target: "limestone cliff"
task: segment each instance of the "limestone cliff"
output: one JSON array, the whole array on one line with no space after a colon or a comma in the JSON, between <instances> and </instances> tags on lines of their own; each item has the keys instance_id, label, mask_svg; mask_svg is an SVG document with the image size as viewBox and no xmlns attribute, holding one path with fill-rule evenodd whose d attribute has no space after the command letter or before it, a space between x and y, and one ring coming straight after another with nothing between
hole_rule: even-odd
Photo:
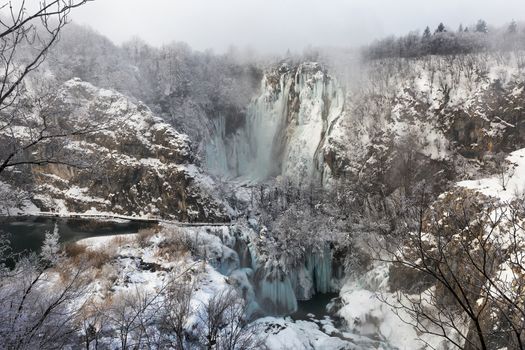
<instances>
[{"instance_id":1,"label":"limestone cliff","mask_svg":"<svg viewBox=\"0 0 525 350\"><path fill-rule=\"evenodd\" d=\"M76 163L71 165L55 164L31 167L35 194L33 200L42 211L73 212L110 212L119 214L139 216L148 215L181 220L216 221L227 221L229 212L223 203L214 196L216 189L212 180L202 173L194 156L187 136L179 133L171 126L152 114L148 108L140 103L134 104L126 97L113 91L100 89L88 83L73 79L62 85L46 112L69 130L82 130L89 129L94 131L68 137L62 145L62 159L74 159ZM44 146L39 152L47 152Z\"/></svg>"}]
</instances>

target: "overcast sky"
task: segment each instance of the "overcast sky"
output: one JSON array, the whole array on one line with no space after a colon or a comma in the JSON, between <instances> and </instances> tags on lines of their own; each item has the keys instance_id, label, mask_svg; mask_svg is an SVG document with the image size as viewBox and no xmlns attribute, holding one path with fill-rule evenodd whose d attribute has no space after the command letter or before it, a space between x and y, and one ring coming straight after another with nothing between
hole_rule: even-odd
<instances>
[{"instance_id":1,"label":"overcast sky","mask_svg":"<svg viewBox=\"0 0 525 350\"><path fill-rule=\"evenodd\" d=\"M391 34L400 34L429 25L434 28L441 21L455 29L460 23L471 24L483 17L490 24L501 25L513 19L523 20L525 16L525 0L146 0L96 0L73 12L72 17L75 22L89 25L118 44L136 35L155 45L182 40L198 50L212 49L217 52L222 52L232 45L239 47L248 47L264 52L282 52L288 49L300 51L307 46L351 46L360 45L376 38Z\"/></svg>"}]
</instances>

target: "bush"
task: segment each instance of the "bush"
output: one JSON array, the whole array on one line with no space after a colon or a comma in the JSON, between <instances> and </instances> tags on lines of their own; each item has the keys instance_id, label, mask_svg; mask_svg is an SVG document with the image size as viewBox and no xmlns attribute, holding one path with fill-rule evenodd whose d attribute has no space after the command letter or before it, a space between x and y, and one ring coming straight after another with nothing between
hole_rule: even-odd
<instances>
[{"instance_id":1,"label":"bush","mask_svg":"<svg viewBox=\"0 0 525 350\"><path fill-rule=\"evenodd\" d=\"M183 232L177 229L173 229L169 231L166 231L165 238L163 241L159 243L157 254L159 256L165 257L171 259L196 251L195 250L194 244L189 236Z\"/></svg>"},{"instance_id":2,"label":"bush","mask_svg":"<svg viewBox=\"0 0 525 350\"><path fill-rule=\"evenodd\" d=\"M111 261L115 256L115 252L110 249L94 250L90 249L85 245L77 243L71 243L66 245L65 249L66 255L70 258L72 262L78 265L82 263L86 263L89 267L93 267L99 269L104 265Z\"/></svg>"},{"instance_id":3,"label":"bush","mask_svg":"<svg viewBox=\"0 0 525 350\"><path fill-rule=\"evenodd\" d=\"M150 243L151 239L158 231L157 229L153 229L147 228L149 229L143 229L139 230L139 231L135 237L136 242L139 246L143 248L148 246Z\"/></svg>"}]
</instances>

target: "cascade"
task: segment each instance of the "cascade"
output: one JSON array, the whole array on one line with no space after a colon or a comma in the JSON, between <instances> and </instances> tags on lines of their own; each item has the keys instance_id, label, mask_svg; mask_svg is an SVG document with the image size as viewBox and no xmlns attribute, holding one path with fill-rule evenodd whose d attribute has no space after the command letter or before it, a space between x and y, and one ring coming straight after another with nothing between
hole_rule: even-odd
<instances>
[{"instance_id":1,"label":"cascade","mask_svg":"<svg viewBox=\"0 0 525 350\"><path fill-rule=\"evenodd\" d=\"M259 256L256 248L250 241L255 237L233 235L229 232L215 232L216 236L222 243L220 248L215 245L205 248L206 254L214 263L218 271L229 278L231 283L237 286L249 304L249 314L256 314L260 312L272 314L287 315L297 311L298 300L309 300L317 293L328 293L334 291L333 284L334 274L332 270L333 255L328 243L321 251L311 252L306 252L302 261L294 266L281 266L270 262L266 256Z\"/></svg>"},{"instance_id":2,"label":"cascade","mask_svg":"<svg viewBox=\"0 0 525 350\"><path fill-rule=\"evenodd\" d=\"M303 63L295 66L285 64L268 72L263 78L261 85L261 94L253 100L247 108L245 124L235 130L226 130L226 116L220 115L211 120L211 135L206 147L206 166L211 173L227 178L242 178L253 181L262 181L280 174L296 180L309 175L313 178L323 171L323 159L321 150L330 125L342 114L344 106L344 95L334 79L327 75L318 63Z\"/></svg>"},{"instance_id":3,"label":"cascade","mask_svg":"<svg viewBox=\"0 0 525 350\"><path fill-rule=\"evenodd\" d=\"M256 273L255 278L257 289L257 296L260 303L264 310L273 314L289 314L297 311L297 300L289 276L278 269L271 269L259 268Z\"/></svg>"},{"instance_id":4,"label":"cascade","mask_svg":"<svg viewBox=\"0 0 525 350\"><path fill-rule=\"evenodd\" d=\"M332 270L332 263L333 257L331 251L327 244L322 252L306 254L304 263L291 270L290 276L295 294L298 300L309 300L315 293L326 293L333 292L334 290L331 283L334 277L335 277Z\"/></svg>"}]
</instances>

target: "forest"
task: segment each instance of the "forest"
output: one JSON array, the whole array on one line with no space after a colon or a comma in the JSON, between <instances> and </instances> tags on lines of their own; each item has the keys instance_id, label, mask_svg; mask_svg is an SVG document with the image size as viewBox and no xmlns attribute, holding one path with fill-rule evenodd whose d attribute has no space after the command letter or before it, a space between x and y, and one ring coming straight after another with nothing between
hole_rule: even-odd
<instances>
[{"instance_id":1,"label":"forest","mask_svg":"<svg viewBox=\"0 0 525 350\"><path fill-rule=\"evenodd\" d=\"M525 348L525 29L525 24L514 20L495 26L482 19L452 30L445 23L355 47L308 47L301 52L263 53L232 47L221 53L196 50L181 41L156 46L136 37L117 44L96 30L69 20L74 12L91 5L89 0L51 0L34 7L25 2L6 1L0 11L0 349L299 349L486 349L505 350Z\"/></svg>"}]
</instances>

